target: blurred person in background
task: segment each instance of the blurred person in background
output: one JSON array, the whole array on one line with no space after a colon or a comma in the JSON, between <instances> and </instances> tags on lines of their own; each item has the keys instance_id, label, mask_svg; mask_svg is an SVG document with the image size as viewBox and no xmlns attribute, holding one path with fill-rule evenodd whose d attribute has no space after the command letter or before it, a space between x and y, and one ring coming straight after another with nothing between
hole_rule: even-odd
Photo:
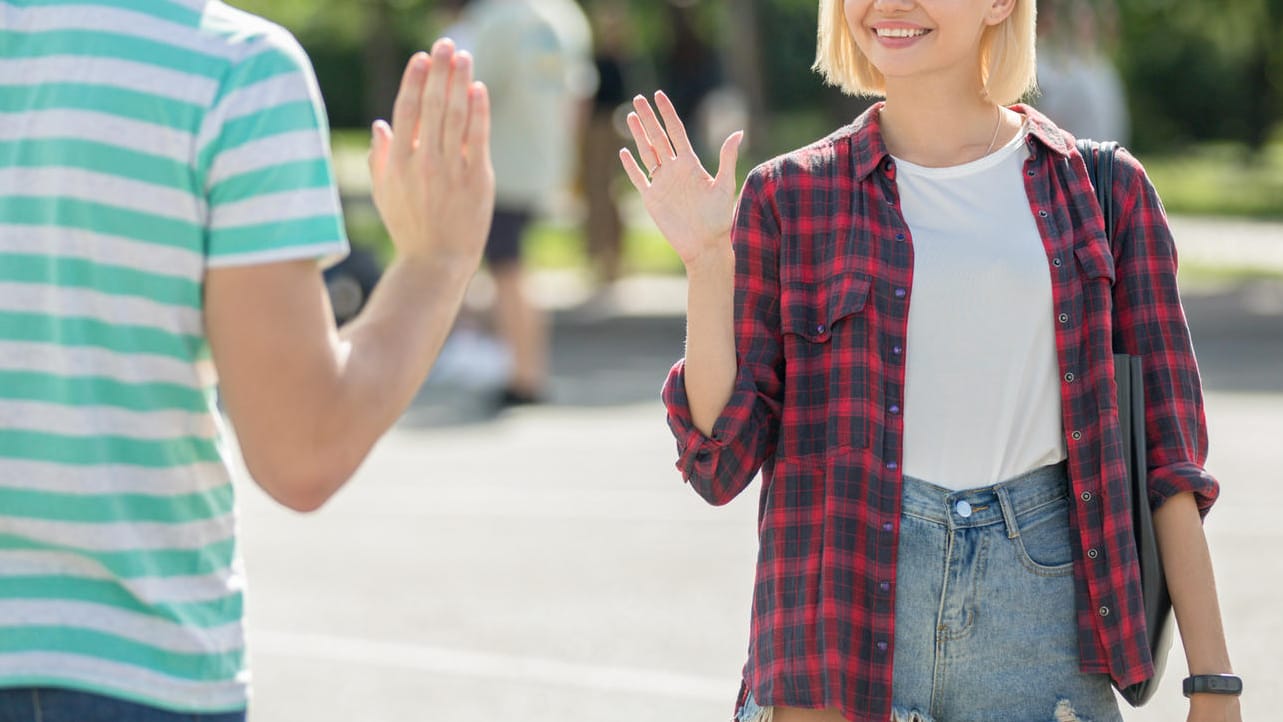
<instances>
[{"instance_id":1,"label":"blurred person in background","mask_svg":"<svg viewBox=\"0 0 1283 722\"><path fill-rule=\"evenodd\" d=\"M1130 122L1122 77L1108 55L1108 41L1116 24L1117 9L1111 0L1042 0L1039 6L1037 51L1038 57L1037 90L1032 103L1059 126L1080 138L1129 142Z\"/></svg>"},{"instance_id":2,"label":"blurred person in background","mask_svg":"<svg viewBox=\"0 0 1283 722\"><path fill-rule=\"evenodd\" d=\"M221 398L252 479L278 502L298 511L316 510L351 477L381 434L401 415L429 370L479 264L494 202L485 88L471 81L471 60L445 42L410 59L390 123L376 122L370 156L374 200L395 246L395 257L364 312L337 330L317 263L348 250L331 164L325 110L307 56L287 30L215 1L88 3L0 4L0 88L6 100L0 127L0 722L243 722L248 682L242 611L245 580L237 542L229 437L218 411Z\"/></svg>"},{"instance_id":3,"label":"blurred person in background","mask_svg":"<svg viewBox=\"0 0 1283 722\"><path fill-rule=\"evenodd\" d=\"M1112 195L1119 199L1115 250L1106 239L1093 188L1073 138L1028 105L1014 104L1034 82L1035 0L823 0L816 70L847 92L886 98L828 137L760 165L749 174L736 205L735 162L742 134L726 139L715 177L703 170L673 103L661 92L652 104L639 95L628 121L638 151L620 157L646 208L685 265L689 282L687 356L674 367L662 391L683 477L708 503L725 505L761 473L759 544L747 663L734 717L741 722L941 722L1120 721L1114 689L1152 677L1114 393L1113 352L1144 358L1149 500L1191 676L1232 675L1202 518L1219 495L1219 483L1206 471L1207 431L1198 371L1177 287L1174 244L1157 194L1133 155L1118 153ZM1240 722L1238 696L1196 692L1190 697L1188 722Z\"/></svg>"},{"instance_id":4,"label":"blurred person in background","mask_svg":"<svg viewBox=\"0 0 1283 722\"><path fill-rule=\"evenodd\" d=\"M724 84L724 73L718 50L706 36L699 23L700 0L667 0L667 15L671 36L666 50L659 61L660 81L682 117L691 118L694 125L702 125L701 113L706 99ZM702 156L710 149L705 147L705 139L701 133L694 133L691 139L697 153Z\"/></svg>"},{"instance_id":5,"label":"blurred person in background","mask_svg":"<svg viewBox=\"0 0 1283 722\"><path fill-rule=\"evenodd\" d=\"M546 394L549 334L547 319L527 295L522 257L522 239L531 222L547 210L571 180L584 105L595 89L590 23L574 0L470 0L452 30L476 58L476 76L490 88L492 103L492 153L496 178L496 208L484 256L495 285L494 320L497 333L512 355L511 374L495 400L497 408L541 402Z\"/></svg>"},{"instance_id":6,"label":"blurred person in background","mask_svg":"<svg viewBox=\"0 0 1283 722\"><path fill-rule=\"evenodd\" d=\"M627 33L628 24L627 5L616 0L609 0L593 6L592 18L594 25L594 63L598 82L583 128L581 147L581 181L586 207L584 227L588 257L595 282L602 287L608 286L620 277L623 251L624 223L616 196L617 184L620 174L616 153L622 140L619 110L626 105L629 98L627 72L630 65Z\"/></svg>"}]
</instances>

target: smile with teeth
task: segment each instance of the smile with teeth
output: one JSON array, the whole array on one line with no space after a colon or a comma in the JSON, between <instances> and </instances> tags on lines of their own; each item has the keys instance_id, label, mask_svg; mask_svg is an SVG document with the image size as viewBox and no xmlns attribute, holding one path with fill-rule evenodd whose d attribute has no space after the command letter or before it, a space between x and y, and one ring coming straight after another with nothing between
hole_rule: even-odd
<instances>
[{"instance_id":1,"label":"smile with teeth","mask_svg":"<svg viewBox=\"0 0 1283 722\"><path fill-rule=\"evenodd\" d=\"M894 38L907 38L923 36L929 32L926 28L877 28L876 33L879 37Z\"/></svg>"}]
</instances>

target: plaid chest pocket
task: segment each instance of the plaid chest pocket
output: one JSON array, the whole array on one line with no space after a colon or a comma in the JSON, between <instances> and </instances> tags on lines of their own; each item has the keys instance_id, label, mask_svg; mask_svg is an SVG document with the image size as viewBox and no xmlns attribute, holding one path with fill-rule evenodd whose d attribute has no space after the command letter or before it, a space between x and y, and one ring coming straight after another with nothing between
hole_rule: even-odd
<instances>
[{"instance_id":1,"label":"plaid chest pocket","mask_svg":"<svg viewBox=\"0 0 1283 722\"><path fill-rule=\"evenodd\" d=\"M1074 248L1077 283L1071 285L1069 293L1069 317L1077 343L1071 356L1078 367L1078 373L1099 386L1102 405L1112 405L1112 394L1102 393L1109 386L1106 378L1110 364L1105 356L1112 353L1112 297L1115 280L1114 260L1108 242L1102 237L1091 237L1078 242Z\"/></svg>"},{"instance_id":2,"label":"plaid chest pocket","mask_svg":"<svg viewBox=\"0 0 1283 722\"><path fill-rule=\"evenodd\" d=\"M847 273L816 283L786 282L782 288L781 320L785 362L784 407L781 422L781 450L786 455L800 458L824 455L847 448L865 448L868 444L868 422L866 410L870 389L868 300L871 283L867 277Z\"/></svg>"}]
</instances>

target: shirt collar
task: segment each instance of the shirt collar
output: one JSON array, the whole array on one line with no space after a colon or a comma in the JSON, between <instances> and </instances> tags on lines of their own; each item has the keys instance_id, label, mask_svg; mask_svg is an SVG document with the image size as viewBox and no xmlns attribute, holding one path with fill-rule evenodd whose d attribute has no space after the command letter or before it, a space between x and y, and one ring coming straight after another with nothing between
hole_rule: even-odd
<instances>
[{"instance_id":1,"label":"shirt collar","mask_svg":"<svg viewBox=\"0 0 1283 722\"><path fill-rule=\"evenodd\" d=\"M890 157L884 143L880 126L880 111L885 102L878 102L863 113L846 129L853 153L855 175L857 180L862 180ZM1025 104L1015 104L1009 108L1028 118L1028 130L1031 141L1039 143L1047 149L1068 158L1073 143L1064 132L1037 110Z\"/></svg>"}]
</instances>

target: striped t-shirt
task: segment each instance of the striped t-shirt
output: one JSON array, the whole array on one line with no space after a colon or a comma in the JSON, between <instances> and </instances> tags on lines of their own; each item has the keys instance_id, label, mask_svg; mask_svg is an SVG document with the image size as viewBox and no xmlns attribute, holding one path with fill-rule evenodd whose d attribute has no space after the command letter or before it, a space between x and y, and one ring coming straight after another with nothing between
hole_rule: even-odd
<instances>
[{"instance_id":1,"label":"striped t-shirt","mask_svg":"<svg viewBox=\"0 0 1283 722\"><path fill-rule=\"evenodd\" d=\"M244 708L247 682L242 623L243 575L237 552L233 495L214 394L216 379L203 326L202 286L208 268L342 254L347 247L333 179L323 105L307 58L288 31L218 2L201 0L0 0L0 686L60 686L101 693L173 710L213 713Z\"/></svg>"}]
</instances>

